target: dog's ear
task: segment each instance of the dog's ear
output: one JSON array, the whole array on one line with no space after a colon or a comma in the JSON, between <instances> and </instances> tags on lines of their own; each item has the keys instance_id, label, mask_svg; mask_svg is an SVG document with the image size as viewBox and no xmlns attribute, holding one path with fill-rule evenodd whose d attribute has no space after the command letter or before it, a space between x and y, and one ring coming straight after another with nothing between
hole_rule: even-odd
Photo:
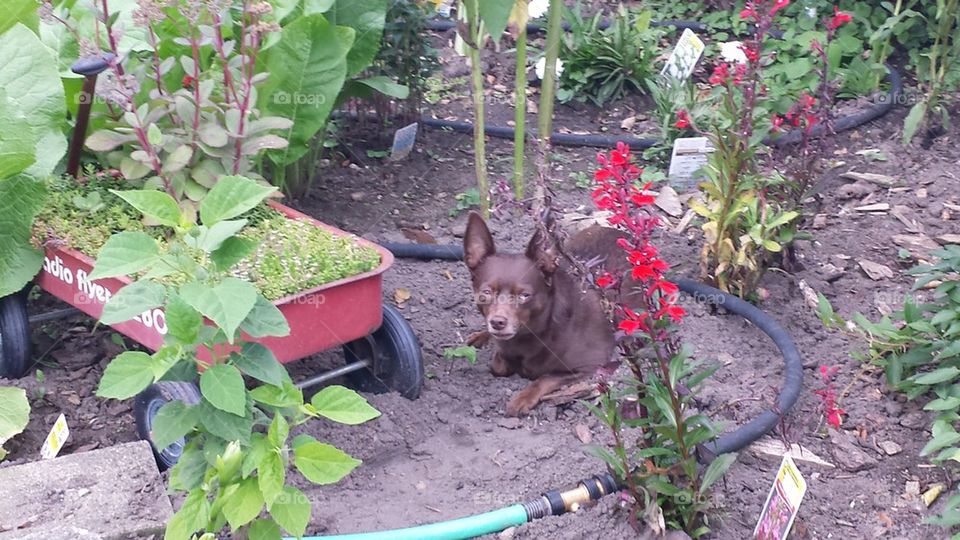
<instances>
[{"instance_id":1,"label":"dog's ear","mask_svg":"<svg viewBox=\"0 0 960 540\"><path fill-rule=\"evenodd\" d=\"M495 253L495 248L492 236L482 217L477 212L471 211L468 217L468 221L463 241L464 255L464 259L468 268L472 270L477 268L485 258Z\"/></svg>"},{"instance_id":2,"label":"dog's ear","mask_svg":"<svg viewBox=\"0 0 960 540\"><path fill-rule=\"evenodd\" d=\"M539 227L528 244L525 255L534 262L543 274L547 277L551 276L558 268L557 255L555 251L552 247L548 247L548 242L545 238Z\"/></svg>"}]
</instances>

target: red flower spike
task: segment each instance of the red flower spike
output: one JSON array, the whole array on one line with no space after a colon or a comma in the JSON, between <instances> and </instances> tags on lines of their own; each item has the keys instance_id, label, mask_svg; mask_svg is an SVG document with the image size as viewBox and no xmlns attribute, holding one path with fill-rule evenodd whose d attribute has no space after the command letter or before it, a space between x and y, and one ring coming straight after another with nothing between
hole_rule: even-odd
<instances>
[{"instance_id":1,"label":"red flower spike","mask_svg":"<svg viewBox=\"0 0 960 540\"><path fill-rule=\"evenodd\" d=\"M728 64L719 64L714 67L713 73L709 79L709 84L716 85L725 84L728 80L730 76Z\"/></svg>"},{"instance_id":2,"label":"red flower spike","mask_svg":"<svg viewBox=\"0 0 960 540\"><path fill-rule=\"evenodd\" d=\"M676 112L677 120L674 125L677 129L686 129L690 127L691 123L687 111L682 109Z\"/></svg>"},{"instance_id":3,"label":"red flower spike","mask_svg":"<svg viewBox=\"0 0 960 540\"><path fill-rule=\"evenodd\" d=\"M852 21L852 16L848 13L840 12L838 6L834 6L834 14L827 25L829 30L835 30L843 25Z\"/></svg>"},{"instance_id":4,"label":"red flower spike","mask_svg":"<svg viewBox=\"0 0 960 540\"><path fill-rule=\"evenodd\" d=\"M778 11L788 6L789 4L789 0L777 0L773 6L771 7L769 12L770 16L774 16Z\"/></svg>"}]
</instances>

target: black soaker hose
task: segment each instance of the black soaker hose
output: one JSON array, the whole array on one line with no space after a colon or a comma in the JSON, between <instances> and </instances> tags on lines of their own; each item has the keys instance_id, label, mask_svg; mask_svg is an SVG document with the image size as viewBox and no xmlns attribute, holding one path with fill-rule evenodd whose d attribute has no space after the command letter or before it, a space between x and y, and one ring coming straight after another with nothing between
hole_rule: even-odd
<instances>
[{"instance_id":1,"label":"black soaker hose","mask_svg":"<svg viewBox=\"0 0 960 540\"><path fill-rule=\"evenodd\" d=\"M707 26L702 23L692 21L670 20L656 20L649 22L652 27L673 27L679 29L688 29L699 32L707 30ZM445 31L456 28L456 22L449 20L431 19L427 25L427 29L433 31ZM546 32L546 27L535 23L527 23L527 33L529 34ZM608 19L602 19L598 25L598 29L602 30L608 28L611 24ZM571 25L564 20L561 24L563 31L571 31Z\"/></svg>"},{"instance_id":2,"label":"black soaker hose","mask_svg":"<svg viewBox=\"0 0 960 540\"><path fill-rule=\"evenodd\" d=\"M753 420L701 447L700 462L711 462L717 455L739 451L769 432L790 410L798 399L802 387L803 371L802 358L790 335L768 315L753 305L735 296L698 282L682 278L670 278L681 290L697 299L739 315L749 321L770 337L782 354L784 363L784 382L777 399L776 410L767 410ZM392 252L395 257L419 259L463 260L463 246L453 245L392 243L379 243L385 248Z\"/></svg>"}]
</instances>

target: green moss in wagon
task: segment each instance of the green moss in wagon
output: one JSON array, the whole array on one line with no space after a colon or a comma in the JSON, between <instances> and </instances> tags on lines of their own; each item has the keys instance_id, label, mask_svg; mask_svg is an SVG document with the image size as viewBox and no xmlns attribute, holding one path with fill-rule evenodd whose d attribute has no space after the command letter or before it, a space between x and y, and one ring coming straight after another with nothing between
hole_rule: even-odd
<instances>
[{"instance_id":1,"label":"green moss in wagon","mask_svg":"<svg viewBox=\"0 0 960 540\"><path fill-rule=\"evenodd\" d=\"M260 242L258 249L235 266L232 272L235 276L250 281L271 301L375 269L380 264L380 255L375 249L358 244L355 237L336 235L303 219L292 219L265 204L252 209L243 216L249 223L240 236ZM166 249L165 228L144 225L138 212L108 190L130 188L121 181L107 177L89 177L83 185L71 179L56 179L51 181L49 202L35 220L35 237L40 244L48 242L68 246L94 258L111 234L124 231L142 231L159 240L162 249Z\"/></svg>"}]
</instances>

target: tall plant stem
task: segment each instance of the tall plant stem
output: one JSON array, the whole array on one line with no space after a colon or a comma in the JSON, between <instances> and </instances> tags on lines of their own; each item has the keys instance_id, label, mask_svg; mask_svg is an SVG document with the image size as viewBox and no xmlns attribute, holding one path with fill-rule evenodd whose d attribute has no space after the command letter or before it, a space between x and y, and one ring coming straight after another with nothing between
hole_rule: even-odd
<instances>
[{"instance_id":1,"label":"tall plant stem","mask_svg":"<svg viewBox=\"0 0 960 540\"><path fill-rule=\"evenodd\" d=\"M549 180L549 149L555 99L556 81L556 68L561 34L562 0L550 0L548 13L545 64L544 75L541 87L541 93L538 110L538 146L537 150L539 155L538 166L540 170L538 174ZM543 206L544 193L539 185L534 194L533 206L535 211Z\"/></svg>"},{"instance_id":2,"label":"tall plant stem","mask_svg":"<svg viewBox=\"0 0 960 540\"><path fill-rule=\"evenodd\" d=\"M473 104L474 108L474 136L475 168L478 185L481 212L485 218L489 216L490 200L485 148L485 124L483 76L480 64L480 47L483 39L480 33L480 25L478 0L465 0L464 4L467 13L469 33L468 39L466 39L469 57L471 62Z\"/></svg>"},{"instance_id":3,"label":"tall plant stem","mask_svg":"<svg viewBox=\"0 0 960 540\"><path fill-rule=\"evenodd\" d=\"M527 34L525 24L519 32L516 42L515 102L515 113L514 166L513 183L516 200L522 200L524 196L524 159L526 130L525 126L526 112L526 88L527 84L526 71L527 49Z\"/></svg>"}]
</instances>

